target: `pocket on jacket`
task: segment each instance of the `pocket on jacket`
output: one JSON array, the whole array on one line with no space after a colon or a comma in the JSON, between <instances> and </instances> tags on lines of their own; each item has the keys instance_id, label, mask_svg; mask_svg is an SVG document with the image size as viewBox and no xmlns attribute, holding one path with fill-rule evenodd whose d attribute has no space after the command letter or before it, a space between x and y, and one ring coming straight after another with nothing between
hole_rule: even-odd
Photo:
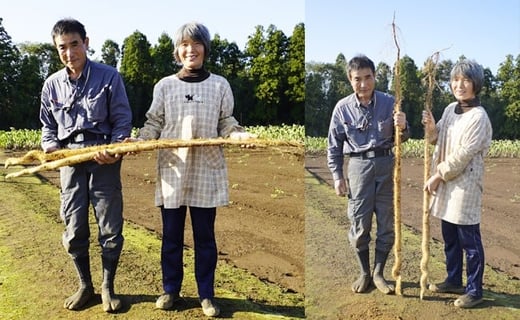
<instances>
[{"instance_id":1,"label":"pocket on jacket","mask_svg":"<svg viewBox=\"0 0 520 320\"><path fill-rule=\"evenodd\" d=\"M99 93L94 96L88 96L86 99L86 107L85 107L87 114L87 118L89 122L102 122L106 119L108 114L107 97L108 88L104 87Z\"/></svg>"},{"instance_id":2,"label":"pocket on jacket","mask_svg":"<svg viewBox=\"0 0 520 320\"><path fill-rule=\"evenodd\" d=\"M57 123L62 126L66 129L75 126L76 120L77 110L73 108L66 103L63 103L56 100L51 100L51 111Z\"/></svg>"},{"instance_id":3,"label":"pocket on jacket","mask_svg":"<svg viewBox=\"0 0 520 320\"><path fill-rule=\"evenodd\" d=\"M387 119L382 121L378 121L378 130L380 137L385 139L387 138L391 138L393 135L394 126L393 123L393 118L389 118Z\"/></svg>"}]
</instances>

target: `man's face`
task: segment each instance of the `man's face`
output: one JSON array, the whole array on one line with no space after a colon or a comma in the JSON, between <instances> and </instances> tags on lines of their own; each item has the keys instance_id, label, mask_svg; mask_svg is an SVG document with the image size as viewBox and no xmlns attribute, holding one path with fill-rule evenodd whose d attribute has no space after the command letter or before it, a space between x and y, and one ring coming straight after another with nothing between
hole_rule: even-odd
<instances>
[{"instance_id":1,"label":"man's face","mask_svg":"<svg viewBox=\"0 0 520 320\"><path fill-rule=\"evenodd\" d=\"M357 70L351 70L349 79L352 87L357 96L359 100L365 101L371 99L375 86L375 76L370 68L365 68Z\"/></svg>"},{"instance_id":2,"label":"man's face","mask_svg":"<svg viewBox=\"0 0 520 320\"><path fill-rule=\"evenodd\" d=\"M81 72L86 62L87 51L88 47L88 39L87 37L83 43L83 41L78 33L66 33L68 34L59 35L54 38L54 42L58 52L60 59L64 65L74 72Z\"/></svg>"}]
</instances>

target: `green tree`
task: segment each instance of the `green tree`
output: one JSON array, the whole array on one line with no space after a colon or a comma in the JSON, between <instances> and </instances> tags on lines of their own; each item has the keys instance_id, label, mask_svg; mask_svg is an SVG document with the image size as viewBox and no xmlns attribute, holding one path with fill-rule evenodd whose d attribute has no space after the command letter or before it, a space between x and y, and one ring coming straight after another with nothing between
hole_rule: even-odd
<instances>
[{"instance_id":1,"label":"green tree","mask_svg":"<svg viewBox=\"0 0 520 320\"><path fill-rule=\"evenodd\" d=\"M489 68L484 68L484 84L479 97L489 116L493 126L494 134L494 139L520 139L520 55L515 58L511 55L507 55L505 60L501 65L495 77ZM338 100L353 92L346 77L345 68L347 63L343 55L339 53L335 64L312 62L306 64L306 95L305 118L306 134L312 136L326 136L330 113ZM401 109L406 113L412 132L412 137L421 138L424 134L421 122L421 113L424 108L427 85L425 81L425 70L417 70L415 63L410 57L406 56L399 60L401 71L400 83L402 92ZM455 101L450 86L450 74L455 62L449 60L438 61L435 73L435 86L433 92L433 100L432 111L436 120L439 120L446 106ZM376 89L382 91L389 86L387 81L391 80L391 88L390 93L395 94L393 74L389 74L389 67L380 63L376 69ZM463 55L457 60L466 59Z\"/></svg>"},{"instance_id":2,"label":"green tree","mask_svg":"<svg viewBox=\"0 0 520 320\"><path fill-rule=\"evenodd\" d=\"M31 55L26 55L21 57L18 70L19 71L16 78L16 85L14 89L15 96L13 101L15 106L17 106L15 112L11 113L11 125L17 128L25 128L36 129L41 127L41 124L39 120L40 94L45 78L40 73L41 63L37 56Z\"/></svg>"},{"instance_id":3,"label":"green tree","mask_svg":"<svg viewBox=\"0 0 520 320\"><path fill-rule=\"evenodd\" d=\"M219 34L215 34L211 42L211 49L205 65L210 72L220 75L226 78L230 84L235 98L234 115L242 125L250 125L254 123L251 120L251 110L250 106L254 104L254 97L252 84L247 77L245 70L245 64L243 54L240 50L235 42L230 43L227 39L222 39Z\"/></svg>"},{"instance_id":4,"label":"green tree","mask_svg":"<svg viewBox=\"0 0 520 320\"><path fill-rule=\"evenodd\" d=\"M433 108L432 112L436 120L439 120L446 106L450 104L454 99L451 89L450 80L450 74L454 64L451 60L442 60L438 65L435 80L436 78L436 87L433 93ZM426 92L426 88L422 91Z\"/></svg>"},{"instance_id":5,"label":"green tree","mask_svg":"<svg viewBox=\"0 0 520 320\"><path fill-rule=\"evenodd\" d=\"M16 107L15 102L15 95L16 77L18 73L18 62L20 58L20 54L16 46L12 43L12 39L2 25L3 18L0 18L0 57L1 55L0 64L0 114L3 114L0 118L0 129L4 130L14 125L12 122L12 115L14 115Z\"/></svg>"},{"instance_id":6,"label":"green tree","mask_svg":"<svg viewBox=\"0 0 520 320\"><path fill-rule=\"evenodd\" d=\"M64 67L60 59L56 49L54 45L50 43L24 43L19 45L22 55L34 56L39 62L39 72L41 77L45 79L52 74L58 71Z\"/></svg>"},{"instance_id":7,"label":"green tree","mask_svg":"<svg viewBox=\"0 0 520 320\"><path fill-rule=\"evenodd\" d=\"M248 71L248 75L254 84L254 94L257 100L253 113L254 119L260 123L269 124L278 124L282 122L287 118L287 114L279 112L282 101L286 76L284 68L286 60L287 44L287 38L282 31L276 29L275 25L270 25L266 31L264 37L264 30L262 26L257 26L255 34L250 37L246 45L245 53L246 57L246 67Z\"/></svg>"},{"instance_id":8,"label":"green tree","mask_svg":"<svg viewBox=\"0 0 520 320\"><path fill-rule=\"evenodd\" d=\"M174 47L173 41L170 36L166 33L162 33L158 40L158 44L154 46L151 50L151 57L153 61L154 72L153 79L154 84L164 77L175 73L179 70L179 66L176 65L175 59L173 55Z\"/></svg>"},{"instance_id":9,"label":"green tree","mask_svg":"<svg viewBox=\"0 0 520 320\"><path fill-rule=\"evenodd\" d=\"M263 123L259 123L255 117L253 105L254 107L257 103L254 93L254 85L251 79L246 76L241 71L239 77L230 79L230 84L232 88L235 99L234 116L238 120L240 124L248 126L258 125Z\"/></svg>"},{"instance_id":10,"label":"green tree","mask_svg":"<svg viewBox=\"0 0 520 320\"><path fill-rule=\"evenodd\" d=\"M454 63L450 60L443 60L441 61L433 61L437 63L434 71L433 69L435 84L432 94L432 112L437 122L440 119L445 108L449 104L454 100L450 86L450 73ZM422 108L421 110L425 108L426 100L426 93L428 89L427 76L428 76L425 70L427 61L425 61L423 67L419 72L418 78L421 80L421 86L422 98L420 103ZM424 131L423 126L416 123L413 129L413 138L422 138L424 135Z\"/></svg>"},{"instance_id":11,"label":"green tree","mask_svg":"<svg viewBox=\"0 0 520 320\"><path fill-rule=\"evenodd\" d=\"M117 67L121 53L119 46L115 41L108 39L103 44L101 50L101 56L102 58L101 63L103 63L111 66L115 68L117 68Z\"/></svg>"},{"instance_id":12,"label":"green tree","mask_svg":"<svg viewBox=\"0 0 520 320\"><path fill-rule=\"evenodd\" d=\"M422 112L424 104L422 95L424 90L421 86L418 69L413 60L409 56L405 56L398 61L400 65L400 76L401 100L401 110L406 113L408 124L410 127L412 137L416 138L420 138L423 134L421 121L422 119ZM396 94L395 89L395 76L392 82L392 91L394 95Z\"/></svg>"},{"instance_id":13,"label":"green tree","mask_svg":"<svg viewBox=\"0 0 520 320\"><path fill-rule=\"evenodd\" d=\"M333 109L339 100L351 94L353 90L347 77L346 70L347 62L343 54L339 54L336 60L335 64L317 63L306 63L306 91L305 114L305 122L306 134L310 136L326 136L328 131L329 124Z\"/></svg>"},{"instance_id":14,"label":"green tree","mask_svg":"<svg viewBox=\"0 0 520 320\"><path fill-rule=\"evenodd\" d=\"M392 76L390 67L389 65L383 62L381 62L377 65L376 70L376 85L375 89L382 92L388 92L390 88L389 87Z\"/></svg>"},{"instance_id":15,"label":"green tree","mask_svg":"<svg viewBox=\"0 0 520 320\"><path fill-rule=\"evenodd\" d=\"M305 112L305 130L307 136L325 136L328 128L328 124L330 121L328 113L330 107L327 102L327 90L324 85L327 81L326 79L330 74L323 71L325 68L325 64L320 64L311 62L306 64L306 72L305 87L306 91Z\"/></svg>"},{"instance_id":16,"label":"green tree","mask_svg":"<svg viewBox=\"0 0 520 320\"><path fill-rule=\"evenodd\" d=\"M145 35L138 31L136 31L124 40L122 52L122 57L120 71L125 83L126 90L133 113L133 125L141 128L145 120L145 114L151 104L153 87L154 76L153 60L150 53L150 44Z\"/></svg>"},{"instance_id":17,"label":"green tree","mask_svg":"<svg viewBox=\"0 0 520 320\"><path fill-rule=\"evenodd\" d=\"M505 106L505 123L503 123L503 134L505 138L512 139L520 139L520 54L515 58L511 55L507 55L505 61L501 64L497 73L497 81L500 87L501 99Z\"/></svg>"},{"instance_id":18,"label":"green tree","mask_svg":"<svg viewBox=\"0 0 520 320\"><path fill-rule=\"evenodd\" d=\"M334 107L339 100L353 93L353 89L348 78L347 70L347 66L348 62L343 54L339 54L336 59L335 64L330 68L331 80L330 87L327 96L327 100L330 107L329 117L331 116Z\"/></svg>"},{"instance_id":19,"label":"green tree","mask_svg":"<svg viewBox=\"0 0 520 320\"><path fill-rule=\"evenodd\" d=\"M486 113L487 112L493 127L493 138L498 139L504 135L504 128L501 124L505 123L506 121L504 110L504 102L500 98L498 93L499 91L497 85L498 83L495 76L494 76L489 68L484 68L484 82L482 90L479 95L481 102L482 106L486 109Z\"/></svg>"},{"instance_id":20,"label":"green tree","mask_svg":"<svg viewBox=\"0 0 520 320\"><path fill-rule=\"evenodd\" d=\"M242 59L243 55L235 42L230 43L227 39L222 39L219 34L215 34L214 38L211 41L211 49L205 65L210 72L223 76L229 81L235 78L239 77L240 73L243 72L244 66Z\"/></svg>"},{"instance_id":21,"label":"green tree","mask_svg":"<svg viewBox=\"0 0 520 320\"><path fill-rule=\"evenodd\" d=\"M288 40L287 76L287 83L288 87L285 93L288 99L287 108L290 115L289 122L303 124L304 120L305 96L305 31L304 24L300 22L293 30L293 34Z\"/></svg>"}]
</instances>

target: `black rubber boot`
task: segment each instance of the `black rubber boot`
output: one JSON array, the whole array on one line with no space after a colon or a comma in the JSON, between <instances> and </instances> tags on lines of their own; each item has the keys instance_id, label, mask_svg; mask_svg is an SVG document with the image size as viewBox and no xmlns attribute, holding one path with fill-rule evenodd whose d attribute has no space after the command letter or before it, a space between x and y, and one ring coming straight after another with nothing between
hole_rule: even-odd
<instances>
[{"instance_id":1,"label":"black rubber boot","mask_svg":"<svg viewBox=\"0 0 520 320\"><path fill-rule=\"evenodd\" d=\"M352 285L352 291L355 293L361 293L366 292L369 287L371 281L370 272L369 251L367 250L357 252L357 257L360 268L360 276Z\"/></svg>"},{"instance_id":2,"label":"black rubber boot","mask_svg":"<svg viewBox=\"0 0 520 320\"><path fill-rule=\"evenodd\" d=\"M84 257L72 258L79 278L79 287L78 291L71 296L66 299L64 303L64 308L71 310L77 310L84 306L94 295L94 291L91 277L90 266L90 260L88 255Z\"/></svg>"},{"instance_id":3,"label":"black rubber boot","mask_svg":"<svg viewBox=\"0 0 520 320\"><path fill-rule=\"evenodd\" d=\"M119 259L115 259L115 260L102 257L103 275L103 279L101 295L102 301L103 310L106 312L113 312L117 311L122 308L121 299L117 298L114 292L114 281Z\"/></svg>"},{"instance_id":4,"label":"black rubber boot","mask_svg":"<svg viewBox=\"0 0 520 320\"><path fill-rule=\"evenodd\" d=\"M373 277L373 281L378 290L385 294L391 294L395 292L395 289L393 285L387 283L384 277L384 270L385 266L388 256L389 252L384 252L376 249L375 254L375 263Z\"/></svg>"}]
</instances>

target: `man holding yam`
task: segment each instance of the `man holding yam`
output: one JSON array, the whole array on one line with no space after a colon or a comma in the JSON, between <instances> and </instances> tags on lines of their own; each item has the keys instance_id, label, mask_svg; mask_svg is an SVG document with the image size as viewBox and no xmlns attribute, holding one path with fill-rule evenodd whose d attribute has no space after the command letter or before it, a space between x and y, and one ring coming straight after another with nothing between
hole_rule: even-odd
<instances>
[{"instance_id":1,"label":"man holding yam","mask_svg":"<svg viewBox=\"0 0 520 320\"><path fill-rule=\"evenodd\" d=\"M120 75L113 67L88 60L87 55L89 41L85 28L79 21L72 19L64 19L57 22L52 29L52 39L64 68L51 75L44 83L41 96L40 119L42 123L42 148L47 154L63 148L77 149L89 146L119 142L130 136L132 127L132 116L124 85ZM122 189L120 175L121 155L111 155L106 152L97 152L94 160L60 168L61 194L61 203L60 214L65 224L65 230L62 237L63 245L72 259L79 277L79 290L64 301L64 309L79 310L94 297L94 291L90 269L89 244L89 207L92 206L99 230L98 240L101 247L103 274L101 293L103 311L112 312L121 309L121 301L115 295L113 286L116 271L123 244L123 211Z\"/></svg>"}]
</instances>

